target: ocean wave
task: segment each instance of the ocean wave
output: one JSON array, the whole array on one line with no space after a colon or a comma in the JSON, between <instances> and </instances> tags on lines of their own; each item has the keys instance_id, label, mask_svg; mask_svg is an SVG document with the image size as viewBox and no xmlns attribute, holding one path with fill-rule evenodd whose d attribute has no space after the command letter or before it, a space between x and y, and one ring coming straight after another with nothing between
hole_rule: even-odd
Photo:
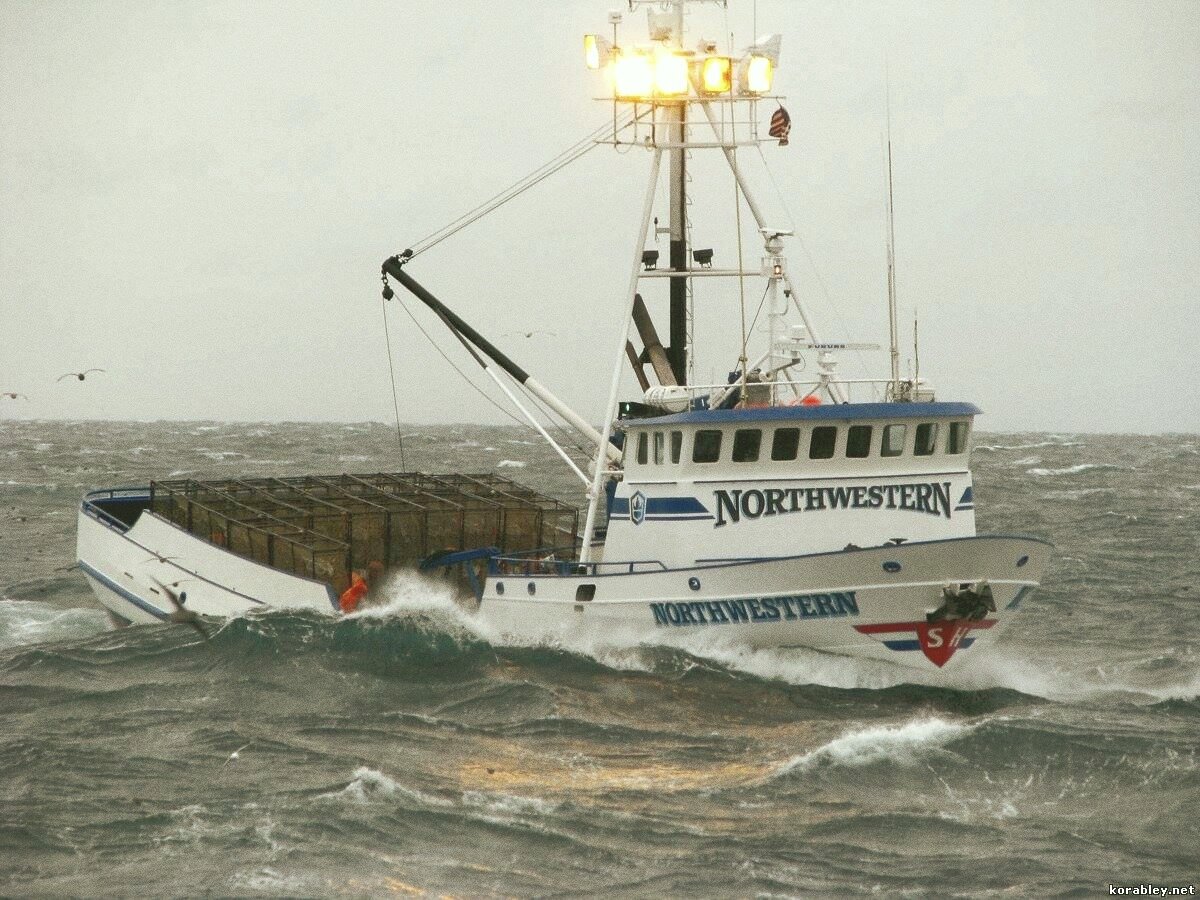
<instances>
[{"instance_id":1,"label":"ocean wave","mask_svg":"<svg viewBox=\"0 0 1200 900\"><path fill-rule=\"evenodd\" d=\"M774 772L775 777L798 771L804 772L819 767L858 767L884 762L906 766L919 765L926 756L965 736L975 729L976 725L954 723L936 717L911 721L898 726L884 725L851 730L810 752L795 756Z\"/></svg>"},{"instance_id":2,"label":"ocean wave","mask_svg":"<svg viewBox=\"0 0 1200 900\"><path fill-rule=\"evenodd\" d=\"M1043 441L1033 443L1013 445L979 445L974 448L975 451L993 452L1022 450L1052 447L1062 447L1066 448L1083 446L1082 442L1069 442Z\"/></svg>"},{"instance_id":3,"label":"ocean wave","mask_svg":"<svg viewBox=\"0 0 1200 900\"><path fill-rule=\"evenodd\" d=\"M271 867L263 867L250 871L235 872L229 879L228 883L239 893L252 892L256 894L263 893L273 896L307 896L327 893L328 889L321 889L322 883L316 876L305 874L286 875Z\"/></svg>"},{"instance_id":4,"label":"ocean wave","mask_svg":"<svg viewBox=\"0 0 1200 900\"><path fill-rule=\"evenodd\" d=\"M214 461L222 461L239 457L247 457L248 454L237 451L222 451L212 450L208 448L195 448L194 452L198 453Z\"/></svg>"},{"instance_id":5,"label":"ocean wave","mask_svg":"<svg viewBox=\"0 0 1200 900\"><path fill-rule=\"evenodd\" d=\"M423 807L449 807L453 805L450 801L405 786L378 770L365 766L360 766L354 770L350 782L340 790L318 795L317 799L323 800L346 801L361 805L367 805L378 802L396 802L404 800L415 802Z\"/></svg>"},{"instance_id":6,"label":"ocean wave","mask_svg":"<svg viewBox=\"0 0 1200 900\"><path fill-rule=\"evenodd\" d=\"M51 641L89 637L108 630L107 615L102 610L91 608L62 608L36 601L0 599L0 650Z\"/></svg>"},{"instance_id":7,"label":"ocean wave","mask_svg":"<svg viewBox=\"0 0 1200 900\"><path fill-rule=\"evenodd\" d=\"M464 792L462 799L464 805L477 808L488 812L512 817L533 815L542 816L553 814L561 804L534 797L529 797L510 794L473 791Z\"/></svg>"},{"instance_id":8,"label":"ocean wave","mask_svg":"<svg viewBox=\"0 0 1200 900\"><path fill-rule=\"evenodd\" d=\"M1145 688L1147 692L1163 701L1192 701L1200 699L1200 673L1196 673L1186 680L1175 684L1158 687Z\"/></svg>"},{"instance_id":9,"label":"ocean wave","mask_svg":"<svg viewBox=\"0 0 1200 900\"><path fill-rule=\"evenodd\" d=\"M1114 464L1092 463L1084 463L1064 468L1056 469L1037 467L1027 470L1027 474L1035 475L1040 477L1051 476L1073 475L1089 471L1106 470L1121 470L1125 468Z\"/></svg>"}]
</instances>

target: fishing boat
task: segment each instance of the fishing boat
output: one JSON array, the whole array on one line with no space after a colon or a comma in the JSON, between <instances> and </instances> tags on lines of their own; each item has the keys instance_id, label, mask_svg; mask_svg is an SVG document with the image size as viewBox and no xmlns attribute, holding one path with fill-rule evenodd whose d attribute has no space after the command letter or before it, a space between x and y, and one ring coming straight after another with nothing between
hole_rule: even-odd
<instances>
[{"instance_id":1,"label":"fishing boat","mask_svg":"<svg viewBox=\"0 0 1200 900\"><path fill-rule=\"evenodd\" d=\"M596 428L414 278L415 261L430 241L385 259L381 272L386 303L411 297L428 307L579 477L584 506L579 510L497 476L406 473L157 483L145 488L92 492L82 500L78 560L104 605L124 622L169 619L171 593L185 589L189 610L230 616L261 605L336 610L338 594L368 562L456 574L468 607L495 631L516 636L567 631L651 641L702 634L754 649L800 647L933 669L993 641L1043 578L1052 547L1034 536L976 533L970 438L978 408L969 402L940 400L917 369L901 374L889 176L888 307L890 371L875 378L843 375L842 354L882 349L873 344L824 339L789 273L787 247L794 234L769 220L738 155L765 143L786 143L791 120L772 90L782 39L769 34L737 53L704 39L690 44L683 31L688 0L629 0L630 12L647 11L647 38L623 41L624 13L609 12L610 35L585 36L585 63L602 74L613 116L593 142L644 160L649 170L630 258L628 288L614 305L613 369L600 428ZM715 267L713 250L689 246L690 159L701 152L723 156L738 191L726 225L736 230L738 251L730 267ZM735 357L720 361L730 376L720 383L698 383L692 312L695 284L727 285L729 326L742 339ZM532 397L592 449L591 460L575 460L521 400ZM747 327L746 296L751 284L763 295L764 326ZM752 223L762 250L743 251L742 215ZM669 340L663 344L654 321L666 320ZM654 245L667 239L666 260Z\"/></svg>"}]
</instances>

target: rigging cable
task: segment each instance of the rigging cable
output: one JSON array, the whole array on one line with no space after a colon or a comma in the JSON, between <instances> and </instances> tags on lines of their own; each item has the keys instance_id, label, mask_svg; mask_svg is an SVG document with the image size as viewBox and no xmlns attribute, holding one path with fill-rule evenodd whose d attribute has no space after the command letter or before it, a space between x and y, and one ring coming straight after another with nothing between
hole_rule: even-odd
<instances>
[{"instance_id":1,"label":"rigging cable","mask_svg":"<svg viewBox=\"0 0 1200 900\"><path fill-rule=\"evenodd\" d=\"M636 122L648 113L627 112L612 122L607 121L541 166L463 215L423 238L400 255L408 260L429 249L528 190L582 156L595 146L601 136L612 127L615 136L616 131ZM527 430L536 431L529 423L517 417L498 403L464 373L449 357L420 324L409 309L401 303L401 307L429 342L465 382L510 419ZM385 337L388 352L389 370L401 457L401 467L405 468L394 362L391 349L385 297L383 310ZM554 424L554 418L532 394L525 390L526 395L533 398L549 422L572 447L587 456L591 453L581 445L579 435L560 424Z\"/></svg>"},{"instance_id":2,"label":"rigging cable","mask_svg":"<svg viewBox=\"0 0 1200 900\"><path fill-rule=\"evenodd\" d=\"M737 238L738 258L737 256L741 335L741 353L739 363L741 371L741 388L738 405L743 407L746 403L747 365L748 367L745 291L745 279L740 208L740 185L738 179L736 156L736 149L731 154L731 161L734 172L735 202L735 215Z\"/></svg>"},{"instance_id":3,"label":"rigging cable","mask_svg":"<svg viewBox=\"0 0 1200 900\"><path fill-rule=\"evenodd\" d=\"M599 138L613 127L607 119L604 124L595 129L550 160L471 210L412 245L411 252L405 251L406 258L414 258L528 190L582 156L595 147ZM634 120L634 114L630 112L620 117L618 128L623 128Z\"/></svg>"},{"instance_id":4,"label":"rigging cable","mask_svg":"<svg viewBox=\"0 0 1200 900\"><path fill-rule=\"evenodd\" d=\"M753 332L758 319L760 315L766 299L770 291L770 286L768 283L768 287L764 291L762 298L761 298L753 318L750 324L749 331Z\"/></svg>"},{"instance_id":5,"label":"rigging cable","mask_svg":"<svg viewBox=\"0 0 1200 900\"><path fill-rule=\"evenodd\" d=\"M423 327L408 308L401 302L400 306L433 347L460 376L465 382L479 393L486 400L519 425L526 429L533 430L529 425L518 418L507 409L498 403L463 372L449 357Z\"/></svg>"},{"instance_id":6,"label":"rigging cable","mask_svg":"<svg viewBox=\"0 0 1200 900\"><path fill-rule=\"evenodd\" d=\"M761 145L755 145L767 175L782 209L788 220L797 241L804 252L810 267L820 287L826 302L844 333L849 334L850 330L838 306L833 303L827 286L806 243L803 239L788 206L763 153ZM864 374L869 378L872 374L860 349L853 349L854 353ZM878 399L878 387L872 383L871 388L874 397ZM793 294L791 298L799 313L799 302Z\"/></svg>"},{"instance_id":7,"label":"rigging cable","mask_svg":"<svg viewBox=\"0 0 1200 900\"><path fill-rule=\"evenodd\" d=\"M397 439L399 448L401 471L406 471L406 467L400 418L393 357L390 342L390 336L386 312L387 300L381 298L385 338L389 366L389 370L396 422Z\"/></svg>"},{"instance_id":8,"label":"rigging cable","mask_svg":"<svg viewBox=\"0 0 1200 900\"><path fill-rule=\"evenodd\" d=\"M399 304L429 343L467 384L512 421L526 431L537 434L537 430L528 422L518 417L491 397L454 363L413 315L406 305ZM565 442L586 456L590 456L590 450L580 445L578 437L573 437L574 433L567 430L563 425L554 423L553 418L537 398L521 386L527 396L534 400L553 426L566 436ZM393 391L395 389L393 375Z\"/></svg>"}]
</instances>

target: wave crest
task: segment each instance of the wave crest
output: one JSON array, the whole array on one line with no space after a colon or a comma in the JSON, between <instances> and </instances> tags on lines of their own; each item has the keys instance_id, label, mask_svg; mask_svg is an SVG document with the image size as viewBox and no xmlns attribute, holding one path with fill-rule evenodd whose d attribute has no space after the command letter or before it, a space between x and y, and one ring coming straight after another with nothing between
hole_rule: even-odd
<instances>
[{"instance_id":1,"label":"wave crest","mask_svg":"<svg viewBox=\"0 0 1200 900\"><path fill-rule=\"evenodd\" d=\"M937 717L913 721L897 726L877 726L850 731L808 753L795 756L775 772L776 777L795 771L806 771L821 767L858 767L885 761L904 766L918 765L924 756L941 749L973 731L978 726L949 722Z\"/></svg>"}]
</instances>

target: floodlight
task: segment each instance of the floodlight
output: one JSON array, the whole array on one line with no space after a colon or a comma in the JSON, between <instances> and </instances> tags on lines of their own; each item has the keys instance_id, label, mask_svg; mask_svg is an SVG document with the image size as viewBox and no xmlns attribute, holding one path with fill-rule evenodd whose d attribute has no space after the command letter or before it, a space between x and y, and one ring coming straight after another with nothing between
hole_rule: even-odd
<instances>
[{"instance_id":1,"label":"floodlight","mask_svg":"<svg viewBox=\"0 0 1200 900\"><path fill-rule=\"evenodd\" d=\"M648 97L652 94L654 83L654 67L652 61L646 54L636 52L617 52L613 68L614 92L618 98L641 98Z\"/></svg>"},{"instance_id":2,"label":"floodlight","mask_svg":"<svg viewBox=\"0 0 1200 900\"><path fill-rule=\"evenodd\" d=\"M663 96L677 96L686 94L688 90L688 61L686 57L673 53L666 52L656 54L654 69L655 92Z\"/></svg>"},{"instance_id":3,"label":"floodlight","mask_svg":"<svg viewBox=\"0 0 1200 900\"><path fill-rule=\"evenodd\" d=\"M659 254L659 250L645 250L642 254L642 264L647 271L656 269Z\"/></svg>"},{"instance_id":4,"label":"floodlight","mask_svg":"<svg viewBox=\"0 0 1200 900\"><path fill-rule=\"evenodd\" d=\"M584 39L584 46L585 62L588 69L595 70L607 64L612 56L613 44L602 36L597 34L585 34Z\"/></svg>"},{"instance_id":5,"label":"floodlight","mask_svg":"<svg viewBox=\"0 0 1200 900\"><path fill-rule=\"evenodd\" d=\"M708 94L728 93L732 87L732 59L728 57L716 56L711 56L704 59L701 65L701 90Z\"/></svg>"},{"instance_id":6,"label":"floodlight","mask_svg":"<svg viewBox=\"0 0 1200 900\"><path fill-rule=\"evenodd\" d=\"M773 65L770 59L765 56L752 55L746 60L741 87L743 92L750 94L767 94L771 89L773 78Z\"/></svg>"},{"instance_id":7,"label":"floodlight","mask_svg":"<svg viewBox=\"0 0 1200 900\"><path fill-rule=\"evenodd\" d=\"M772 87L774 70L778 63L781 45L781 35L771 34L760 38L743 52L738 68L739 91L744 94L759 95L769 93Z\"/></svg>"}]
</instances>

